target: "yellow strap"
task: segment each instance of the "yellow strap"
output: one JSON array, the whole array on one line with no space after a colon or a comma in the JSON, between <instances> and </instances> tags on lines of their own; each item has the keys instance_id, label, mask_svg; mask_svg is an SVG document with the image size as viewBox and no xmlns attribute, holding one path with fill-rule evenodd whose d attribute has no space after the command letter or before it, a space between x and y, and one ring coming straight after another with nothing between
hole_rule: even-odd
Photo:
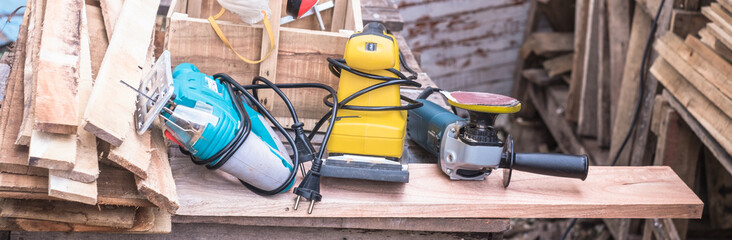
<instances>
[{"instance_id":1,"label":"yellow strap","mask_svg":"<svg viewBox=\"0 0 732 240\"><path fill-rule=\"evenodd\" d=\"M274 38L271 27L270 21L265 11L261 11L263 12L264 16L263 24L264 22L264 27L268 34L270 45L269 51L259 60L254 61L245 58L236 51L224 35L223 31L220 28L216 21L219 18L224 14L226 10L223 7L218 14L214 16L209 16L208 20L216 33L225 45L226 45L243 61L250 64L256 64L260 63L269 57L275 47L274 42Z\"/></svg>"}]
</instances>

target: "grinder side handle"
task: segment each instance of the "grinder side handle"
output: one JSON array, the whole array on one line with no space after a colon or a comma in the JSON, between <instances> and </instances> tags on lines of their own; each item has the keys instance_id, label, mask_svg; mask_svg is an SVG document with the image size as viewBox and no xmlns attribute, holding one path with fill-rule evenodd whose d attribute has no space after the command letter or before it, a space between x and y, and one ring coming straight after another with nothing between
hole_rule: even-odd
<instances>
[{"instance_id":1,"label":"grinder side handle","mask_svg":"<svg viewBox=\"0 0 732 240\"><path fill-rule=\"evenodd\" d=\"M587 155L571 155L547 153L516 153L513 165L513 169L523 171L539 174L561 177L574 178L583 180L587 177L588 171L588 159Z\"/></svg>"}]
</instances>

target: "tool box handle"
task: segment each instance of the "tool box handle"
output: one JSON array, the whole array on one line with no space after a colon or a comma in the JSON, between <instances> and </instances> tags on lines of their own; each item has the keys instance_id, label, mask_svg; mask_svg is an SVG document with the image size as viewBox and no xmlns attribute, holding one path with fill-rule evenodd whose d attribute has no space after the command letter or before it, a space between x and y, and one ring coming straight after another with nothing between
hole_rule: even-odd
<instances>
[{"instance_id":1,"label":"tool box handle","mask_svg":"<svg viewBox=\"0 0 732 240\"><path fill-rule=\"evenodd\" d=\"M513 165L513 169L523 171L540 174L560 177L575 178L583 180L587 177L588 171L588 159L587 155L572 155L548 153L516 153Z\"/></svg>"}]
</instances>

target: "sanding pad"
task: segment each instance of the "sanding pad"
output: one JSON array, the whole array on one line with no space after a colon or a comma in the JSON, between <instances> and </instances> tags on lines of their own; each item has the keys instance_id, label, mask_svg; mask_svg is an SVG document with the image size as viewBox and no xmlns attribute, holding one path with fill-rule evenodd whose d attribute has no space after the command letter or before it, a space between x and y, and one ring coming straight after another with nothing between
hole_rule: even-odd
<instances>
[{"instance_id":1,"label":"sanding pad","mask_svg":"<svg viewBox=\"0 0 732 240\"><path fill-rule=\"evenodd\" d=\"M455 107L473 111L491 113L514 113L520 111L521 107L521 103L517 99L502 95L489 93L469 92L461 92L463 91L451 92L443 91L441 92L447 99L449 104Z\"/></svg>"}]
</instances>

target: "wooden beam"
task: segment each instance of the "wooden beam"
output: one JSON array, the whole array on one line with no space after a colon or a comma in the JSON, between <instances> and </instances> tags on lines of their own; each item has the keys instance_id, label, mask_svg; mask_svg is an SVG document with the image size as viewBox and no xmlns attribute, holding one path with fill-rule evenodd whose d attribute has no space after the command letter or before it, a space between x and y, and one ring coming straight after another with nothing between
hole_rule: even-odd
<instances>
[{"instance_id":1,"label":"wooden beam","mask_svg":"<svg viewBox=\"0 0 732 240\"><path fill-rule=\"evenodd\" d=\"M345 29L350 30L354 30L352 31L358 32L363 30L363 24L362 15L361 4L360 0L348 0L348 4L346 12Z\"/></svg>"},{"instance_id":2,"label":"wooden beam","mask_svg":"<svg viewBox=\"0 0 732 240\"><path fill-rule=\"evenodd\" d=\"M661 95L657 95L656 106L661 105L659 111L659 125L657 133L658 138L655 157L653 165L661 165L670 166L686 184L689 188L694 189L698 164L701 148L701 142L690 128L673 108L672 109ZM688 220L684 219L674 220L674 224L680 235L686 236ZM658 104L659 100L663 104Z\"/></svg>"},{"instance_id":3,"label":"wooden beam","mask_svg":"<svg viewBox=\"0 0 732 240\"><path fill-rule=\"evenodd\" d=\"M107 40L111 41L112 37L116 24L121 12L123 5L125 1L123 0L100 0L100 5L101 9L107 36Z\"/></svg>"},{"instance_id":4,"label":"wooden beam","mask_svg":"<svg viewBox=\"0 0 732 240\"><path fill-rule=\"evenodd\" d=\"M588 20L589 13L591 10L588 2L581 0L576 1L576 6L574 40L574 47L573 47L575 55L572 71L571 78L569 82L569 91L566 105L566 109L564 117L568 120L574 122L578 122L580 111L580 104L584 72L585 52L587 50L586 41L588 30L590 28Z\"/></svg>"},{"instance_id":5,"label":"wooden beam","mask_svg":"<svg viewBox=\"0 0 732 240\"><path fill-rule=\"evenodd\" d=\"M269 41L269 37L267 31L262 31L262 42L260 56L265 57L270 50L271 47L274 46L268 58L263 61L259 65L259 76L262 76L275 83L277 83L277 64L279 48L280 34L280 19L282 7L282 0L269 0L269 6L272 11L270 18L271 29L274 39L273 43ZM271 101L275 96L274 91L267 91L262 93L262 96L271 100L263 102L265 108L272 110L273 101Z\"/></svg>"},{"instance_id":6,"label":"wooden beam","mask_svg":"<svg viewBox=\"0 0 732 240\"><path fill-rule=\"evenodd\" d=\"M732 100L722 92L718 87L710 82L715 81L720 82L730 76L718 72L714 72L710 65L700 58L676 36L672 33L668 33L661 38L654 46L658 53L691 83L697 89L701 92L715 105L732 118ZM723 83L722 88L730 88L724 84ZM715 78L722 78L718 80Z\"/></svg>"},{"instance_id":7,"label":"wooden beam","mask_svg":"<svg viewBox=\"0 0 732 240\"><path fill-rule=\"evenodd\" d=\"M629 156L632 151L632 142L628 142L622 152L618 153L624 136L630 131L632 118L638 98L638 87L640 79L639 75L645 43L650 32L650 25L651 17L645 14L640 6L635 6L632 31L630 37L623 75L619 100L615 120L613 126L612 135L609 158L616 157L612 154L621 154L618 158L617 165L621 166L626 165L630 162ZM609 162L604 164L610 164Z\"/></svg>"},{"instance_id":8,"label":"wooden beam","mask_svg":"<svg viewBox=\"0 0 732 240\"><path fill-rule=\"evenodd\" d=\"M487 218L532 217L565 218L569 217L632 218L661 217L684 218L700 218L703 204L668 167L589 167L589 177L584 182L574 179L565 179L514 171L511 185L507 190L502 187L502 172L495 172L484 181L464 182L448 180L435 164L410 164L410 184L393 184L389 183L365 184L360 181L326 178L322 179L321 186L323 201L316 203L314 212L292 211L293 195L283 194L263 198L242 187L234 177L194 165L182 153L175 153L170 160L179 196L183 200L176 216L223 216L290 217L296 218L311 217L351 217L366 218L370 217L399 218L417 217L422 218ZM483 194L486 192L496 192L501 194ZM236 205L228 204L232 202L241 203Z\"/></svg>"},{"instance_id":9,"label":"wooden beam","mask_svg":"<svg viewBox=\"0 0 732 240\"><path fill-rule=\"evenodd\" d=\"M726 80L732 79L732 64L721 57L712 49L709 48L698 39L692 36L688 36L685 41L686 45L691 52L683 52L682 57L688 58L687 61L701 74L727 97L732 98L732 86L730 86Z\"/></svg>"},{"instance_id":10,"label":"wooden beam","mask_svg":"<svg viewBox=\"0 0 732 240\"><path fill-rule=\"evenodd\" d=\"M111 40L103 62L95 82L94 88L84 115L84 129L92 133L99 138L115 146L120 146L128 135L135 134L132 116L135 108L136 91L120 91L124 86L120 81L124 81L132 86L136 86L140 84L141 69L145 63L147 50L151 42L152 31L155 23L155 16L159 0L150 1L127 1L124 5L117 24L120 28L115 29L118 37Z\"/></svg>"},{"instance_id":11,"label":"wooden beam","mask_svg":"<svg viewBox=\"0 0 732 240\"><path fill-rule=\"evenodd\" d=\"M175 181L173 177L168 158L168 148L165 143L162 134L162 130L158 129L152 129L153 133L151 138L152 144L151 162L146 179L141 179L135 176L135 180L138 191L154 204L172 214L174 214L180 205L176 191Z\"/></svg>"},{"instance_id":12,"label":"wooden beam","mask_svg":"<svg viewBox=\"0 0 732 240\"><path fill-rule=\"evenodd\" d=\"M90 39L90 50L92 62L92 76L96 77L105 54L109 43L107 37L102 14L100 7L97 6L87 5L87 17Z\"/></svg>"},{"instance_id":13,"label":"wooden beam","mask_svg":"<svg viewBox=\"0 0 732 240\"><path fill-rule=\"evenodd\" d=\"M0 211L0 217L6 217L30 219L53 221L86 225L122 228L132 228L135 214L135 209L130 207L125 207L105 206L101 205L97 206L61 201L26 200L4 199Z\"/></svg>"},{"instance_id":14,"label":"wooden beam","mask_svg":"<svg viewBox=\"0 0 732 240\"><path fill-rule=\"evenodd\" d=\"M348 1L350 0L333 0L334 2L333 14L330 32L338 32L345 27L346 11L347 5L348 7Z\"/></svg>"},{"instance_id":15,"label":"wooden beam","mask_svg":"<svg viewBox=\"0 0 732 240\"><path fill-rule=\"evenodd\" d=\"M657 60L651 68L651 73L659 79L670 93L672 93L679 101L696 119L710 134L728 153L732 152L732 142L729 138L732 134L732 120L721 110L708 100L706 96L692 85L672 66L666 60Z\"/></svg>"},{"instance_id":16,"label":"wooden beam","mask_svg":"<svg viewBox=\"0 0 732 240\"><path fill-rule=\"evenodd\" d=\"M49 169L49 195L67 200L64 196L80 196L87 204L96 204L97 196L97 191L96 180L99 174L96 137L85 130L79 128L71 140L75 143L73 149L57 150L60 152L67 151L75 153L73 159L74 164L73 168L67 170L55 169ZM81 34L80 66L79 67L80 76L77 86L77 99L78 109L85 109L93 87L92 69L90 43L86 5L84 5L82 13ZM81 121L83 114L80 110L77 114L77 121ZM36 140L36 135L33 136L32 142ZM57 143L63 139L54 139ZM31 149L34 147L31 143Z\"/></svg>"},{"instance_id":17,"label":"wooden beam","mask_svg":"<svg viewBox=\"0 0 732 240\"><path fill-rule=\"evenodd\" d=\"M30 144L30 139L32 134L34 119L34 102L35 96L33 93L36 86L35 82L38 72L33 70L38 68L38 62L41 39L43 19L44 18L45 0L30 0L26 7L26 13L28 14L29 22L27 29L27 37L26 48L30 50L26 53L25 62L25 70L23 76L24 97L23 118L15 144L27 146Z\"/></svg>"},{"instance_id":18,"label":"wooden beam","mask_svg":"<svg viewBox=\"0 0 732 240\"><path fill-rule=\"evenodd\" d=\"M142 207L155 206L144 197L138 193L132 174L125 170L105 166L101 168L101 174L97 181L98 191L97 203L100 204L125 206ZM0 198L28 199L51 200L57 200L58 198L49 196L48 177L44 176L35 176L16 174L0 173Z\"/></svg>"},{"instance_id":19,"label":"wooden beam","mask_svg":"<svg viewBox=\"0 0 732 240\"><path fill-rule=\"evenodd\" d=\"M137 209L132 228L127 229L108 227L104 227L48 221L25 219L9 219L6 227L0 224L0 228L10 229L14 231L35 232L94 232L117 233L138 233L142 234L165 233L170 233L172 224L170 214L157 208L144 207Z\"/></svg>"},{"instance_id":20,"label":"wooden beam","mask_svg":"<svg viewBox=\"0 0 732 240\"><path fill-rule=\"evenodd\" d=\"M33 129L51 133L66 134L75 134L79 123L77 118L76 83L79 78L79 61L81 21L81 11L84 4L83 0L66 0L62 1L47 1L46 9L54 9L54 11L45 11L39 56L38 75L36 82L34 109L34 124Z\"/></svg>"},{"instance_id":21,"label":"wooden beam","mask_svg":"<svg viewBox=\"0 0 732 240\"><path fill-rule=\"evenodd\" d=\"M28 34L28 24L30 11L28 11L24 17L24 22L20 28L19 36L13 51L14 58L11 70L7 80L7 85L4 100L0 109L0 145L0 172L8 172L24 174L32 173L38 174L37 168L28 166L28 155L26 146L14 145L19 133L23 115L24 87L22 86L24 78L24 66L26 54L25 40ZM47 170L40 170L43 172L47 175Z\"/></svg>"},{"instance_id":22,"label":"wooden beam","mask_svg":"<svg viewBox=\"0 0 732 240\"><path fill-rule=\"evenodd\" d=\"M599 12L598 34L597 41L598 41L597 58L598 66L596 82L597 88L597 132L597 141L599 146L605 148L609 147L611 139L612 123L612 117L613 95L612 73L617 70L612 68L610 45L609 35L610 31L608 23L609 19L608 10L604 4L611 4L607 1L600 2L602 8Z\"/></svg>"},{"instance_id":23,"label":"wooden beam","mask_svg":"<svg viewBox=\"0 0 732 240\"><path fill-rule=\"evenodd\" d=\"M687 124L706 147L728 172L732 173L732 157L714 138L707 130L686 108L683 104L669 93L668 90L664 90L662 96Z\"/></svg>"},{"instance_id":24,"label":"wooden beam","mask_svg":"<svg viewBox=\"0 0 732 240\"><path fill-rule=\"evenodd\" d=\"M615 122L618 106L618 102L620 101L621 87L630 34L631 20L631 14L630 1L606 1L607 5L608 42L610 50L609 54L610 60L609 66L612 71L610 71L610 95L611 109L610 120L611 132Z\"/></svg>"},{"instance_id":25,"label":"wooden beam","mask_svg":"<svg viewBox=\"0 0 732 240\"><path fill-rule=\"evenodd\" d=\"M526 59L531 53L542 56L549 56L573 51L574 36L570 33L539 32L530 34L519 50L519 55L522 59Z\"/></svg>"},{"instance_id":26,"label":"wooden beam","mask_svg":"<svg viewBox=\"0 0 732 240\"><path fill-rule=\"evenodd\" d=\"M553 78L561 74L566 73L572 70L572 62L574 57L574 53L567 54L552 58L543 62L542 64L544 68L548 71L548 77Z\"/></svg>"},{"instance_id":27,"label":"wooden beam","mask_svg":"<svg viewBox=\"0 0 732 240\"><path fill-rule=\"evenodd\" d=\"M562 113L566 114L566 108L561 104L566 102L568 88L562 85L555 85L553 86L548 86L546 92L540 90L535 86L529 86L528 90L530 98L539 114L546 124L546 125L550 126L549 131L558 144L560 149L565 153L577 155L587 153L587 152L574 134L570 125L564 118ZM552 96L560 96L557 100ZM553 92L553 94L548 94L546 93Z\"/></svg>"},{"instance_id":28,"label":"wooden beam","mask_svg":"<svg viewBox=\"0 0 732 240\"><path fill-rule=\"evenodd\" d=\"M709 20L698 11L693 11L674 9L672 11L670 31L682 37L689 35L698 36L698 31L705 27Z\"/></svg>"},{"instance_id":29,"label":"wooden beam","mask_svg":"<svg viewBox=\"0 0 732 240\"><path fill-rule=\"evenodd\" d=\"M602 31L600 21L604 21L602 17L604 9L604 3L600 0L590 0L588 8L587 25L587 31L585 37L581 40L585 41L585 46L582 69L582 81L580 94L580 98L574 100L579 100L579 111L577 121L577 134L581 136L592 137L596 137L598 130L598 85L599 59L599 51L602 51L601 42L599 38L601 34L598 32Z\"/></svg>"}]
</instances>

